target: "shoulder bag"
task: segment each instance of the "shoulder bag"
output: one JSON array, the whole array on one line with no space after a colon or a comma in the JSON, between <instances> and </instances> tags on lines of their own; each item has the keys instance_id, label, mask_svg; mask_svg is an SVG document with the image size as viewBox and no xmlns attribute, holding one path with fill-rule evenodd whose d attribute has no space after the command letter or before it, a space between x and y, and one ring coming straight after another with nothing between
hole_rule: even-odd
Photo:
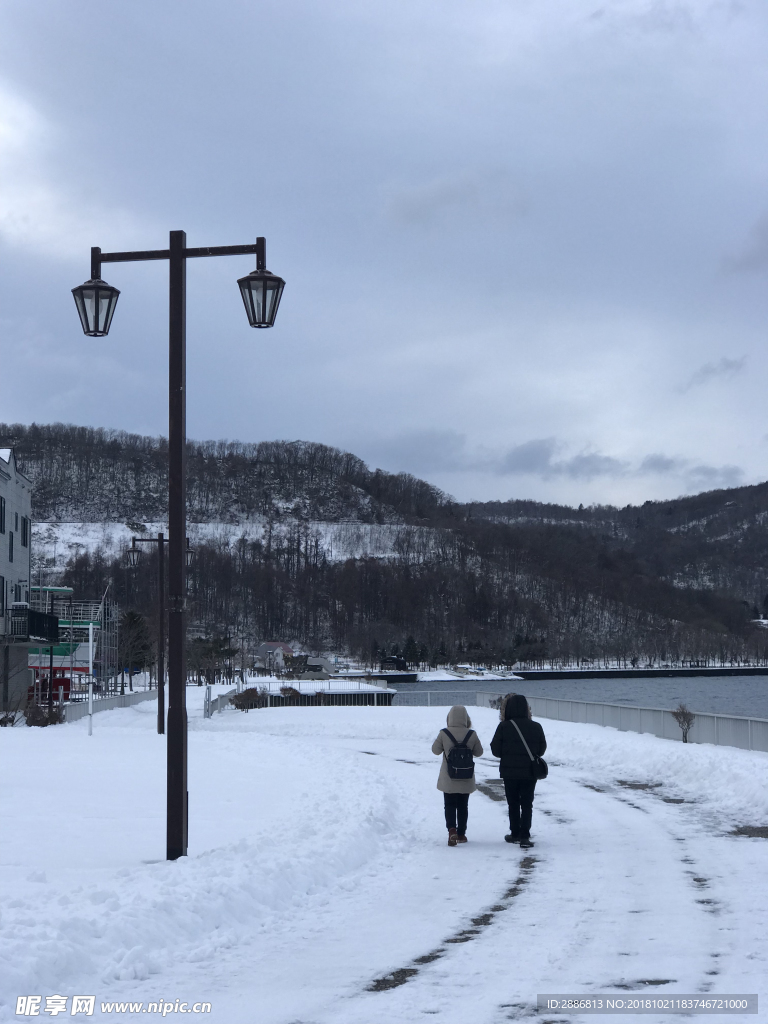
<instances>
[{"instance_id":1,"label":"shoulder bag","mask_svg":"<svg viewBox=\"0 0 768 1024\"><path fill-rule=\"evenodd\" d=\"M510 719L511 723L515 728L531 760L531 777L536 780L540 780L545 779L548 775L548 766L542 757L533 755L519 727L514 719Z\"/></svg>"}]
</instances>

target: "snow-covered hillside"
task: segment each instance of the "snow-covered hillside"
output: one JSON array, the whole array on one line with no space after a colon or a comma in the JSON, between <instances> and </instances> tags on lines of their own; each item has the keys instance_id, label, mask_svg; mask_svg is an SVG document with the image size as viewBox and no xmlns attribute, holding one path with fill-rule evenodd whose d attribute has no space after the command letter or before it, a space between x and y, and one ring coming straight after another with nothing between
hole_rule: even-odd
<instances>
[{"instance_id":1,"label":"snow-covered hillside","mask_svg":"<svg viewBox=\"0 0 768 1024\"><path fill-rule=\"evenodd\" d=\"M435 549L439 532L431 528L393 524L368 524L356 522L303 522L293 519L270 523L262 517L255 517L244 523L189 523L187 531L192 544L205 541L230 548L242 540L267 542L270 532L273 540L298 532L308 545L317 544L329 561L342 561L348 558L372 557L385 558L410 554L420 558ZM33 559L43 559L43 565L61 571L71 557L85 550L93 552L100 548L108 558L118 557L130 544L132 535L138 535L136 525L148 536L162 532L168 535L167 523L155 522L128 525L114 522L82 523L33 523Z\"/></svg>"},{"instance_id":2,"label":"snow-covered hillside","mask_svg":"<svg viewBox=\"0 0 768 1024\"><path fill-rule=\"evenodd\" d=\"M201 691L192 688L190 699L190 856L176 863L164 862L164 740L156 735L152 702L96 716L91 739L84 722L53 729L3 729L4 760L15 769L0 793L0 813L7 826L2 848L0 941L4 950L0 1020L13 1019L17 995L95 994L95 1018L146 1020L142 1013L101 1014L102 1001L211 1001L211 1024L361 1024L414 1024L429 1015L448 1024L534 1019L537 992L758 993L766 998L764 933L768 896L760 883L768 866L768 842L729 834L737 827L768 822L768 756L731 749L691 746L589 726L543 721L549 742L550 778L537 785L532 852L504 844L505 816L496 763L487 753L477 764L482 790L471 797L467 846L447 848L432 740L444 722L444 708L329 708L279 709L201 717ZM470 709L485 748L498 721L492 711Z\"/></svg>"}]
</instances>

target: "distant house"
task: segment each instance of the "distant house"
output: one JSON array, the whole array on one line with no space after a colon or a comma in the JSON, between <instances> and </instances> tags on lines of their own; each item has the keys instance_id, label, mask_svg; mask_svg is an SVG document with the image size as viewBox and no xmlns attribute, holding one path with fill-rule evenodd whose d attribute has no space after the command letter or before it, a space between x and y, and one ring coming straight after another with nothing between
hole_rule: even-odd
<instances>
[{"instance_id":1,"label":"distant house","mask_svg":"<svg viewBox=\"0 0 768 1024\"><path fill-rule=\"evenodd\" d=\"M285 668L290 676L302 680L328 680L335 671L326 658L304 655L294 655L293 657L285 656Z\"/></svg>"},{"instance_id":2,"label":"distant house","mask_svg":"<svg viewBox=\"0 0 768 1024\"><path fill-rule=\"evenodd\" d=\"M320 656L309 656L307 659L308 670L317 673L323 673L319 678L326 678L337 673L337 669L327 658Z\"/></svg>"},{"instance_id":3,"label":"distant house","mask_svg":"<svg viewBox=\"0 0 768 1024\"><path fill-rule=\"evenodd\" d=\"M408 672L408 667L406 662L402 657L396 656L390 656L381 660L380 667L381 671L385 672L389 671L402 672Z\"/></svg>"},{"instance_id":4,"label":"distant house","mask_svg":"<svg viewBox=\"0 0 768 1024\"><path fill-rule=\"evenodd\" d=\"M288 644L281 642L266 642L259 645L255 657L255 668L264 670L269 673L284 670L286 657L294 657L294 651Z\"/></svg>"},{"instance_id":5,"label":"distant house","mask_svg":"<svg viewBox=\"0 0 768 1024\"><path fill-rule=\"evenodd\" d=\"M335 674L336 670L326 658L322 657L295 654L293 650L288 644L281 642L265 642L258 647L254 659L254 668L257 673L267 674L281 673L288 671L300 679L326 679Z\"/></svg>"}]
</instances>

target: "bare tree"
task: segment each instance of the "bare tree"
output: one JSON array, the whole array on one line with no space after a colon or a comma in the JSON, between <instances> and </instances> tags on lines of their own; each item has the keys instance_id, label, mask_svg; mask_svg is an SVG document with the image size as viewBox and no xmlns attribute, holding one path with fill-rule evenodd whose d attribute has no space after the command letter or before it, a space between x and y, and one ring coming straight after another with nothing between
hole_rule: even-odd
<instances>
[{"instance_id":1,"label":"bare tree","mask_svg":"<svg viewBox=\"0 0 768 1024\"><path fill-rule=\"evenodd\" d=\"M671 712L682 731L682 738L684 743L688 743L688 734L695 720L695 715L687 708L686 704L681 702L676 709Z\"/></svg>"},{"instance_id":2,"label":"bare tree","mask_svg":"<svg viewBox=\"0 0 768 1024\"><path fill-rule=\"evenodd\" d=\"M7 709L0 713L0 727L13 727L25 723L24 709L27 701L27 693L25 691L17 694L15 700L9 702Z\"/></svg>"}]
</instances>

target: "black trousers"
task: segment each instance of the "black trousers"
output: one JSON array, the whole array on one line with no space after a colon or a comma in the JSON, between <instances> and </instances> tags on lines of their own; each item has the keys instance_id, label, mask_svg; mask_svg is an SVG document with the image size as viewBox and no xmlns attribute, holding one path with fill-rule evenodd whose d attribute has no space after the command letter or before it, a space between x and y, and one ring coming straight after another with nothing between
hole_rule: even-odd
<instances>
[{"instance_id":1,"label":"black trousers","mask_svg":"<svg viewBox=\"0 0 768 1024\"><path fill-rule=\"evenodd\" d=\"M444 793L444 802L446 825L448 829L456 827L459 835L465 835L467 826L468 816L468 806L469 794L453 793Z\"/></svg>"},{"instance_id":2,"label":"black trousers","mask_svg":"<svg viewBox=\"0 0 768 1024\"><path fill-rule=\"evenodd\" d=\"M505 793L508 804L510 831L513 836L526 839L530 837L532 809L536 779L522 779L504 778Z\"/></svg>"}]
</instances>

